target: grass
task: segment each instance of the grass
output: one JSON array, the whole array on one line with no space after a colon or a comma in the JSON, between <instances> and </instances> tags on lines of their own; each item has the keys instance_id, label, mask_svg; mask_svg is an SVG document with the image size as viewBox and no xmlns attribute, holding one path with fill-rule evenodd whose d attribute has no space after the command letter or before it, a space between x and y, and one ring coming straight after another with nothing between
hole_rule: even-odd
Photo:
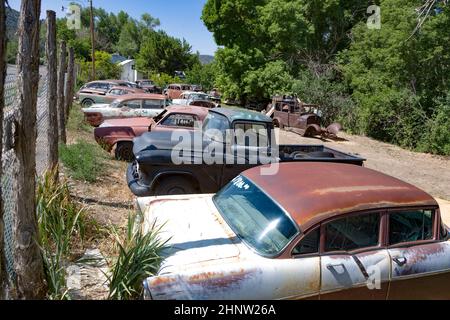
<instances>
[{"instance_id":1,"label":"grass","mask_svg":"<svg viewBox=\"0 0 450 320\"><path fill-rule=\"evenodd\" d=\"M106 169L105 161L106 157L102 150L98 145L87 142L83 140L78 140L75 144L69 145L60 145L60 158L66 169L68 170L69 174L73 179L82 181L91 182L91 183L96 181L98 177L105 173Z\"/></svg>"},{"instance_id":2,"label":"grass","mask_svg":"<svg viewBox=\"0 0 450 320\"><path fill-rule=\"evenodd\" d=\"M84 115L79 104L74 103L70 111L70 113L66 128L67 130L71 132L92 133L92 128L84 119Z\"/></svg>"},{"instance_id":3,"label":"grass","mask_svg":"<svg viewBox=\"0 0 450 320\"><path fill-rule=\"evenodd\" d=\"M39 243L41 248L48 288L48 298L51 300L58 300L69 299L68 292L66 285L66 277L65 264L69 259L74 246L78 245L83 242L84 236L88 222L84 209L72 200L68 186L66 181L60 182L56 179L56 170L50 170L38 181L37 194L37 212L39 232Z\"/></svg>"},{"instance_id":4,"label":"grass","mask_svg":"<svg viewBox=\"0 0 450 320\"><path fill-rule=\"evenodd\" d=\"M111 274L107 275L110 289L109 299L118 300L127 300L136 299L142 296L143 290L142 284L145 278L156 274L163 260L161 253L165 248L167 242L162 241L159 236L162 227L156 227L154 224L150 232L144 234L139 224L140 220L138 215L134 214L130 214L128 218L127 230L123 240L116 231L114 235L116 240L116 244L119 250L119 254L111 269Z\"/></svg>"}]
</instances>

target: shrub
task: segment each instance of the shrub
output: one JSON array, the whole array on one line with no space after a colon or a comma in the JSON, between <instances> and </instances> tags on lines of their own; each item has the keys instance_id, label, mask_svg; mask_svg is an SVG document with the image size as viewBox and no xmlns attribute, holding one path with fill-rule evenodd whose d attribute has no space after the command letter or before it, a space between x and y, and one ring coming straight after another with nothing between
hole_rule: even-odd
<instances>
[{"instance_id":1,"label":"shrub","mask_svg":"<svg viewBox=\"0 0 450 320\"><path fill-rule=\"evenodd\" d=\"M418 150L426 152L430 152L435 154L450 155L450 94L446 101L442 101L438 104L435 112L433 116L425 125L426 128L424 137L422 139L419 144Z\"/></svg>"},{"instance_id":2,"label":"shrub","mask_svg":"<svg viewBox=\"0 0 450 320\"><path fill-rule=\"evenodd\" d=\"M105 172L105 162L104 164L105 155L99 147L98 145L92 144L82 140L78 140L74 145L60 145L60 159L69 172L69 174L73 179L90 182L95 182L99 176Z\"/></svg>"},{"instance_id":3,"label":"shrub","mask_svg":"<svg viewBox=\"0 0 450 320\"><path fill-rule=\"evenodd\" d=\"M142 228L139 224L138 216L130 214L128 218L127 231L125 239L121 239L116 231L113 235L116 240L116 244L119 250L119 254L117 259L113 265L111 275L108 275L108 279L110 288L109 299L120 300L128 300L140 297L143 292L142 284L146 277L152 276L158 271L163 260L161 253L165 248L167 242L162 241L159 236L162 227L153 226L147 234L143 234Z\"/></svg>"}]
</instances>

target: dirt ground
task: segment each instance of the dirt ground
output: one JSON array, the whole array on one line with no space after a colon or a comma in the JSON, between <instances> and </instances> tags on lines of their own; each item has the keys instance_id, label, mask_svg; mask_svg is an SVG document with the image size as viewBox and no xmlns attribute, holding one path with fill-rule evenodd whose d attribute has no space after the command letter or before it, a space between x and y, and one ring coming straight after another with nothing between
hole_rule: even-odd
<instances>
[{"instance_id":1,"label":"dirt ground","mask_svg":"<svg viewBox=\"0 0 450 320\"><path fill-rule=\"evenodd\" d=\"M437 199L440 204L444 219L450 226L450 157L445 157L409 151L393 145L377 141L366 137L351 135L342 132L338 135L341 139L337 141L317 139L304 138L295 133L282 130L279 133L278 140L280 144L321 144L344 152L358 155L366 159L365 166L367 167L390 175L414 185L422 189L430 194Z\"/></svg>"}]
</instances>

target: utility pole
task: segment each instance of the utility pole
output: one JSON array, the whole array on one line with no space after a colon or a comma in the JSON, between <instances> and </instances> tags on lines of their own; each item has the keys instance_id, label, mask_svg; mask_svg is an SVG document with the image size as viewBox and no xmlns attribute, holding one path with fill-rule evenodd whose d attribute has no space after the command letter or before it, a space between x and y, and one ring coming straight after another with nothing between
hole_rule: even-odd
<instances>
[{"instance_id":1,"label":"utility pole","mask_svg":"<svg viewBox=\"0 0 450 320\"><path fill-rule=\"evenodd\" d=\"M93 81L96 79L95 60L95 43L94 28L94 24L93 5L92 0L88 0L90 1L90 25L91 37L92 57L92 77L91 81Z\"/></svg>"}]
</instances>

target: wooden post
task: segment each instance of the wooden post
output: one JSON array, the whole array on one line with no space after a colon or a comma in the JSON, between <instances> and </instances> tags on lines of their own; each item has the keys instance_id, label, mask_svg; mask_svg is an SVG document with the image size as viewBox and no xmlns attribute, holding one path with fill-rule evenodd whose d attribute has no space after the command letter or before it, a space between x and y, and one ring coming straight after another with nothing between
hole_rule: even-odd
<instances>
[{"instance_id":1,"label":"wooden post","mask_svg":"<svg viewBox=\"0 0 450 320\"><path fill-rule=\"evenodd\" d=\"M36 119L37 97L39 80L39 44L41 0L22 0L18 28L19 41L17 62L18 74L17 84L19 109L16 121L16 142L14 147L17 159L17 167L15 171L16 181L17 202L15 206L14 247L14 263L16 278L14 283L16 299L41 299L45 297L46 291L44 280L43 263L39 246L37 241L38 237L38 225L36 213L35 191L36 185L35 179L36 173Z\"/></svg>"},{"instance_id":2,"label":"wooden post","mask_svg":"<svg viewBox=\"0 0 450 320\"><path fill-rule=\"evenodd\" d=\"M65 94L66 92L65 101L65 120L67 124L67 122L71 108L73 103L74 89L74 76L75 78L74 69L74 62L75 64L74 55L74 50L71 46L69 49L68 62L67 74L66 87Z\"/></svg>"},{"instance_id":3,"label":"wooden post","mask_svg":"<svg viewBox=\"0 0 450 320\"><path fill-rule=\"evenodd\" d=\"M6 72L6 63L5 59L6 53L6 23L5 2L4 0L0 0L0 160L2 159L3 135L3 122L4 100L4 87ZM4 212L3 203L2 193L0 187L0 300L5 298L6 283L7 279L6 271L5 266L4 243L4 229L3 216ZM2 166L0 162L0 178L2 175Z\"/></svg>"},{"instance_id":4,"label":"wooden post","mask_svg":"<svg viewBox=\"0 0 450 320\"><path fill-rule=\"evenodd\" d=\"M66 143L65 117L65 95L64 91L65 85L66 60L66 43L62 40L60 47L60 52L58 72L58 79L57 96L58 94L57 101L58 101L57 105L58 119L59 141L61 143Z\"/></svg>"},{"instance_id":5,"label":"wooden post","mask_svg":"<svg viewBox=\"0 0 450 320\"><path fill-rule=\"evenodd\" d=\"M58 140L59 142L58 133L57 86L57 60L56 27L56 13L53 11L47 11L47 32L46 39L47 37L46 45L48 89L47 94L48 103L47 107L48 117L48 129L47 134L48 142L47 159L46 159L50 169L55 168L58 164Z\"/></svg>"}]
</instances>

